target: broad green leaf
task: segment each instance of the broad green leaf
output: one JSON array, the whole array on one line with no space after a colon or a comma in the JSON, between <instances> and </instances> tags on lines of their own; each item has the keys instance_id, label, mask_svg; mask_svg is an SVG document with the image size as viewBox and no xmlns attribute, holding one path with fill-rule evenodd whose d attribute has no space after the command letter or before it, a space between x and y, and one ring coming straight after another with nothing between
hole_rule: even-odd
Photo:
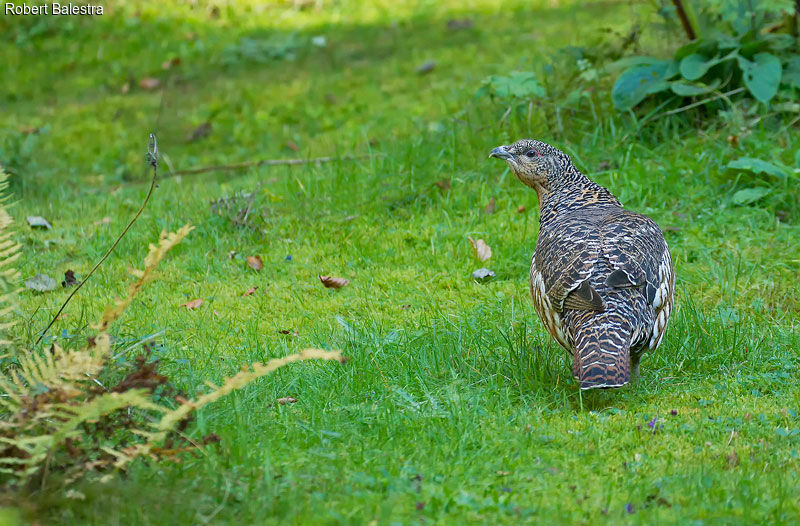
<instances>
[{"instance_id":1,"label":"broad green leaf","mask_svg":"<svg viewBox=\"0 0 800 526\"><path fill-rule=\"evenodd\" d=\"M618 78L612 90L612 100L615 107L621 110L627 110L632 108L644 99L647 95L667 90L669 86L666 77L671 61L664 60L654 64L633 67L623 72Z\"/></svg>"},{"instance_id":2,"label":"broad green leaf","mask_svg":"<svg viewBox=\"0 0 800 526\"><path fill-rule=\"evenodd\" d=\"M755 188L749 188L737 191L732 197L732 202L737 205L745 205L753 203L759 200L771 192L769 188L757 187Z\"/></svg>"},{"instance_id":3,"label":"broad green leaf","mask_svg":"<svg viewBox=\"0 0 800 526\"><path fill-rule=\"evenodd\" d=\"M687 80L693 81L699 79L705 75L710 68L722 62L733 59L737 55L736 50L724 56L716 56L710 59L703 55L699 54L692 54L687 56L680 61L680 74Z\"/></svg>"},{"instance_id":4,"label":"broad green leaf","mask_svg":"<svg viewBox=\"0 0 800 526\"><path fill-rule=\"evenodd\" d=\"M765 174L781 178L786 177L786 171L781 167L769 162L760 159L747 157L743 157L727 163L727 169L732 170L738 170L750 172L756 175Z\"/></svg>"},{"instance_id":5,"label":"broad green leaf","mask_svg":"<svg viewBox=\"0 0 800 526\"><path fill-rule=\"evenodd\" d=\"M674 81L669 85L674 94L681 96L694 96L706 94L713 91L715 89L720 85L720 79L714 79L714 81L707 85L687 82L682 80Z\"/></svg>"},{"instance_id":6,"label":"broad green leaf","mask_svg":"<svg viewBox=\"0 0 800 526\"><path fill-rule=\"evenodd\" d=\"M666 62L662 59L645 56L632 56L630 57L625 57L615 61L607 65L606 68L609 71L614 71L631 68L637 66L647 66Z\"/></svg>"},{"instance_id":7,"label":"broad green leaf","mask_svg":"<svg viewBox=\"0 0 800 526\"><path fill-rule=\"evenodd\" d=\"M740 56L737 57L739 66L743 73L744 83L750 93L760 102L766 103L774 97L777 92L781 79L782 70L780 60L770 53L760 53L755 55L754 61L750 61Z\"/></svg>"}]
</instances>

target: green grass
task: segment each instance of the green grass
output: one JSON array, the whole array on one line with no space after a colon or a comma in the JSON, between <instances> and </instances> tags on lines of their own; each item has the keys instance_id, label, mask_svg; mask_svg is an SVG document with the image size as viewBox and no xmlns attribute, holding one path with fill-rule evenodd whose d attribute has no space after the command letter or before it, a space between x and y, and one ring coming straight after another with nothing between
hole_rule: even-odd
<instances>
[{"instance_id":1,"label":"green grass","mask_svg":"<svg viewBox=\"0 0 800 526\"><path fill-rule=\"evenodd\" d=\"M46 492L22 507L45 522L114 524L185 523L513 523L542 520L564 523L792 523L800 520L800 400L799 193L787 182L758 206L733 206L731 195L754 181L732 178L723 167L742 154L792 164L800 142L795 127L778 133L769 118L754 126L735 151L725 139L733 131L721 123L697 129L690 120L659 120L637 134L631 119L612 112L606 84L587 105L558 114L546 104L502 118L506 107L473 96L483 77L519 69L538 71L557 48L591 41L602 27L628 30L634 19L651 20L648 6L509 2L342 2L316 8L223 6L213 19L208 5L113 4L102 18L0 20L18 45L0 44L0 60L10 67L0 91L0 159L13 171L25 278L42 271L59 279L70 268L82 279L135 212L146 190L145 138L155 128L166 160L177 168L269 158L370 153L359 161L164 178L138 223L50 331L63 345L80 344L106 304L128 286L128 266L138 266L158 233L190 222L198 228L163 262L158 279L145 290L115 329L119 351L155 333L163 371L180 390L194 396L246 364L312 346L340 349L352 359L346 364L295 364L200 412L189 434L218 433L223 441L177 464L136 464L110 483L77 485L85 499L67 499L63 492ZM486 156L491 147L533 136L560 145L598 182L610 188L628 207L652 216L664 229L677 267L678 308L660 350L643 358L641 382L617 391L578 393L569 363L538 322L528 296L527 271L538 228L535 195ZM32 343L69 292L61 290L45 294L22 293L25 338ZM248 227L210 209L210 201L239 191L257 193ZM242 37L267 38L274 53L295 45L295 59L249 60L233 49ZM477 285L468 236L484 238L493 248L494 282ZM645 29L641 46L652 52L679 44L679 38ZM120 89L131 77L159 76L165 93ZM348 277L352 283L338 292L321 287L317 274ZM211 117L214 131L202 141L186 143L186 133ZM23 217L43 214L55 225L53 231L30 231ZM472 18L473 29L448 31L448 18ZM261 273L248 269L243 256L259 254L265 263ZM178 306L197 297L206 301L196 312ZM438 63L427 76L414 72L427 59ZM176 55L179 67L164 73L160 64ZM309 41L325 34L328 47L316 48ZM497 202L496 214L482 211L492 196ZM443 178L452 181L450 192L433 186ZM281 396L294 396L297 404L275 405ZM43 128L37 136L19 130Z\"/></svg>"}]
</instances>

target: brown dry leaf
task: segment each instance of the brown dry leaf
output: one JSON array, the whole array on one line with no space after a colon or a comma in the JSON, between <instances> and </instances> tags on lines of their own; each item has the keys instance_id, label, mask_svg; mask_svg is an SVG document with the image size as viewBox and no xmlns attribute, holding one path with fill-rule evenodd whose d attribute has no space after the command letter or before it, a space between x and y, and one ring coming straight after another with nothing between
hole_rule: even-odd
<instances>
[{"instance_id":1,"label":"brown dry leaf","mask_svg":"<svg viewBox=\"0 0 800 526\"><path fill-rule=\"evenodd\" d=\"M489 246L485 241L481 239L475 240L469 236L469 240L473 247L476 259L481 261L485 261L491 258L492 254L491 248Z\"/></svg>"},{"instance_id":2,"label":"brown dry leaf","mask_svg":"<svg viewBox=\"0 0 800 526\"><path fill-rule=\"evenodd\" d=\"M196 309L200 307L203 303L204 300L201 298L193 300L187 302L183 304L180 305L183 307L185 307L189 310Z\"/></svg>"},{"instance_id":3,"label":"brown dry leaf","mask_svg":"<svg viewBox=\"0 0 800 526\"><path fill-rule=\"evenodd\" d=\"M340 278L320 275L319 278L323 285L327 288L339 289L349 284L351 280L344 278Z\"/></svg>"},{"instance_id":4,"label":"brown dry leaf","mask_svg":"<svg viewBox=\"0 0 800 526\"><path fill-rule=\"evenodd\" d=\"M446 179L443 179L435 183L435 187L436 186L441 190L445 192L450 190L451 189L451 185L450 180Z\"/></svg>"},{"instance_id":5,"label":"brown dry leaf","mask_svg":"<svg viewBox=\"0 0 800 526\"><path fill-rule=\"evenodd\" d=\"M522 205L519 205L516 211L518 214L522 213L526 211L526 207Z\"/></svg>"},{"instance_id":6,"label":"brown dry leaf","mask_svg":"<svg viewBox=\"0 0 800 526\"><path fill-rule=\"evenodd\" d=\"M730 455L726 455L727 464L727 468L730 469L736 468L739 464L739 459L738 455L733 448Z\"/></svg>"},{"instance_id":7,"label":"brown dry leaf","mask_svg":"<svg viewBox=\"0 0 800 526\"><path fill-rule=\"evenodd\" d=\"M738 148L739 144L739 136L737 135L728 135L727 140L732 147L734 148Z\"/></svg>"},{"instance_id":8,"label":"brown dry leaf","mask_svg":"<svg viewBox=\"0 0 800 526\"><path fill-rule=\"evenodd\" d=\"M260 271L263 267L263 263L261 257L257 255L255 256L246 256L247 265L255 271Z\"/></svg>"},{"instance_id":9,"label":"brown dry leaf","mask_svg":"<svg viewBox=\"0 0 800 526\"><path fill-rule=\"evenodd\" d=\"M181 64L181 60L180 57L174 57L171 59L163 62L161 66L163 70L168 70Z\"/></svg>"},{"instance_id":10,"label":"brown dry leaf","mask_svg":"<svg viewBox=\"0 0 800 526\"><path fill-rule=\"evenodd\" d=\"M299 335L298 331L296 330L287 330L283 329L285 330L280 330L278 331L280 334L293 336L294 337L298 337Z\"/></svg>"},{"instance_id":11,"label":"brown dry leaf","mask_svg":"<svg viewBox=\"0 0 800 526\"><path fill-rule=\"evenodd\" d=\"M242 294L242 297L246 297L251 295L255 293L258 288L259 287L252 287Z\"/></svg>"},{"instance_id":12,"label":"brown dry leaf","mask_svg":"<svg viewBox=\"0 0 800 526\"><path fill-rule=\"evenodd\" d=\"M297 152L299 149L298 145L294 142L290 140L288 142L287 140L286 146L290 149L295 152Z\"/></svg>"},{"instance_id":13,"label":"brown dry leaf","mask_svg":"<svg viewBox=\"0 0 800 526\"><path fill-rule=\"evenodd\" d=\"M490 200L484 210L485 214L494 214L495 212L496 206L496 202L494 197L491 197Z\"/></svg>"},{"instance_id":14,"label":"brown dry leaf","mask_svg":"<svg viewBox=\"0 0 800 526\"><path fill-rule=\"evenodd\" d=\"M160 87L161 83L159 79L152 77L146 77L139 80L139 85L142 89L149 90L154 90Z\"/></svg>"},{"instance_id":15,"label":"brown dry leaf","mask_svg":"<svg viewBox=\"0 0 800 526\"><path fill-rule=\"evenodd\" d=\"M277 402L282 405L291 404L298 402L295 398L286 396L288 397L283 397L276 399Z\"/></svg>"}]
</instances>

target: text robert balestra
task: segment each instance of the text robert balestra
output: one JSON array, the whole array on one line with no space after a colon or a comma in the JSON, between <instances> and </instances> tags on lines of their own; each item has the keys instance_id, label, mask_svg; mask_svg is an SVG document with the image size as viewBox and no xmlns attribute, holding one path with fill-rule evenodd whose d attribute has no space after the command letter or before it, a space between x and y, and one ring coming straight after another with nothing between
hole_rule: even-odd
<instances>
[{"instance_id":1,"label":"text robert balestra","mask_svg":"<svg viewBox=\"0 0 800 526\"><path fill-rule=\"evenodd\" d=\"M56 16L83 15L103 15L103 7L99 5L88 4L58 3L41 4L35 5L24 3L20 4L10 3L4 3L4 9L3 11L5 15L52 15Z\"/></svg>"}]
</instances>

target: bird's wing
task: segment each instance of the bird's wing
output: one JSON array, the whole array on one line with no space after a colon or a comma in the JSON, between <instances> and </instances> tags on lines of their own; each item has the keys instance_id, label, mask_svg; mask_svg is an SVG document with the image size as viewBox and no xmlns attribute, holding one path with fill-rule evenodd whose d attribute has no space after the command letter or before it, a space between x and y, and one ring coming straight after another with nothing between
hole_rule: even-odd
<instances>
[{"instance_id":1,"label":"bird's wing","mask_svg":"<svg viewBox=\"0 0 800 526\"><path fill-rule=\"evenodd\" d=\"M650 335L650 347L657 346L663 333L671 309L674 284L674 274L671 257L663 234L654 221L643 215L623 210L605 217L601 225L602 253L613 269L606 279L608 285L615 288L640 288L649 305L653 307L657 325L653 329L659 333Z\"/></svg>"},{"instance_id":2,"label":"bird's wing","mask_svg":"<svg viewBox=\"0 0 800 526\"><path fill-rule=\"evenodd\" d=\"M577 218L573 220L564 220L559 224L559 228L540 233L534 257L536 266L541 275L546 293L555 309L559 312L565 308L569 309L602 311L606 308L603 299L591 285L588 280L602 251L602 239L598 230L592 225L584 220Z\"/></svg>"}]
</instances>

